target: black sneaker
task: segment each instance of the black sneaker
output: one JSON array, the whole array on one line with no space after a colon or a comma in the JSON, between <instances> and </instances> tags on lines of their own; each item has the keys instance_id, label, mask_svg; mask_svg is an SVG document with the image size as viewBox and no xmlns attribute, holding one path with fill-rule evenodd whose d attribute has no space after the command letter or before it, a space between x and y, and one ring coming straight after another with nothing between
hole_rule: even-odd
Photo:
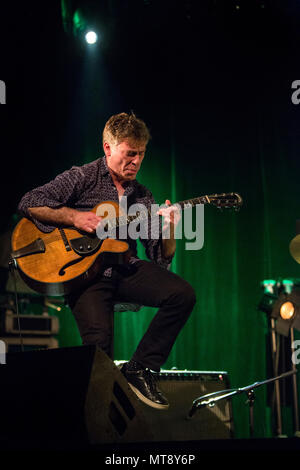
<instances>
[{"instance_id":1,"label":"black sneaker","mask_svg":"<svg viewBox=\"0 0 300 470\"><path fill-rule=\"evenodd\" d=\"M129 370L127 367L127 362L121 366L121 371L127 380L131 388L142 401L146 404L150 406L158 409L165 410L169 408L169 404L167 400L157 386L155 378L149 369L142 368L139 370Z\"/></svg>"}]
</instances>

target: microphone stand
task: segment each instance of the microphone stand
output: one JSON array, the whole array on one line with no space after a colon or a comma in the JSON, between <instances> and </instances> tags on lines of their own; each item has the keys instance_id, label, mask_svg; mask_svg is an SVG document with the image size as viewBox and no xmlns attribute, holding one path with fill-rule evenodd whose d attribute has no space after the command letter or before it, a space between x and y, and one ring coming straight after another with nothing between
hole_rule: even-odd
<instances>
[{"instance_id":1,"label":"microphone stand","mask_svg":"<svg viewBox=\"0 0 300 470\"><path fill-rule=\"evenodd\" d=\"M260 382L256 382L252 384L242 388L223 390L202 396L193 401L192 407L188 414L188 418L191 419L198 409L205 406L213 407L219 400L227 399L231 397L242 393L246 393L248 399L247 401L249 405L249 427L250 437L252 438L254 434L254 406L255 398L254 389L258 387L281 379L297 373L297 370L291 370L280 375Z\"/></svg>"}]
</instances>

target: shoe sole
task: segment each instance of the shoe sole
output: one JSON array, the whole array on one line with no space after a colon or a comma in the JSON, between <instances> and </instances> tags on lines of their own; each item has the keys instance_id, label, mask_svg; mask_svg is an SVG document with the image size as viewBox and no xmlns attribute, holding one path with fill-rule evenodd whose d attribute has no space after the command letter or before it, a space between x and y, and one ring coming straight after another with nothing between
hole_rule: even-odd
<instances>
[{"instance_id":1,"label":"shoe sole","mask_svg":"<svg viewBox=\"0 0 300 470\"><path fill-rule=\"evenodd\" d=\"M130 387L138 397L142 401L149 406L154 408L162 410L166 410L169 408L169 404L164 405L160 404L158 404L148 399L143 395L142 396L141 392L130 383L128 381L128 383Z\"/></svg>"}]
</instances>

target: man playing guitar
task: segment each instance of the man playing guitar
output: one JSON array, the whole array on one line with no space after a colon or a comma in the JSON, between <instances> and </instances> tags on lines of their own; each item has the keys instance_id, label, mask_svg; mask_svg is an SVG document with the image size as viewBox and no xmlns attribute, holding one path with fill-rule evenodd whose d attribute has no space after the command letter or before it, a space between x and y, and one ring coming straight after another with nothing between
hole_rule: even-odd
<instances>
[{"instance_id":1,"label":"man playing guitar","mask_svg":"<svg viewBox=\"0 0 300 470\"><path fill-rule=\"evenodd\" d=\"M174 273L168 270L176 249L176 242L174 234L178 216L172 207L159 210L158 214L164 217L164 226L158 216L156 226L146 227L147 236L141 237L149 261L138 259L136 240L129 237L126 241L130 249L130 256L125 264L106 266L93 277L88 284L84 283L69 293L68 301L76 320L83 344L96 344L109 355L111 351L113 307L118 300L159 308L129 362L125 363L121 370L131 387L142 401L157 409L168 409L169 403L157 386L154 372L158 372L165 362L178 335L192 311L195 303L195 293L191 285ZM111 117L106 123L103 133L103 147L105 156L80 167L73 167L59 175L52 181L25 194L19 205L19 211L43 233L50 233L58 227L74 227L79 231L93 236L104 219L92 210L99 203L106 201L118 204L126 197L128 206L135 203L143 204L149 211L155 202L150 190L135 180L142 163L150 136L145 123L133 114L120 113ZM165 205L172 206L168 199ZM168 236L162 237L165 230Z\"/></svg>"}]
</instances>

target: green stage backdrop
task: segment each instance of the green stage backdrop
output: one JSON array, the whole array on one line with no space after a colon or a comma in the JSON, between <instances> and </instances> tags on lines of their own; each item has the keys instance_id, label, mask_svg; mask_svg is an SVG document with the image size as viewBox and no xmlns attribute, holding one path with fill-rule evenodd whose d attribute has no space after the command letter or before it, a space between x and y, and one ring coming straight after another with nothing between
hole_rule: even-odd
<instances>
[{"instance_id":1,"label":"green stage backdrop","mask_svg":"<svg viewBox=\"0 0 300 470\"><path fill-rule=\"evenodd\" d=\"M244 204L239 212L219 211L213 206L206 205L204 209L204 246L198 251L186 250L186 239L178 240L178 247L171 269L191 283L197 294L197 303L191 316L176 342L164 368L172 368L208 371L228 371L232 387L240 387L272 377L268 337L269 327L266 315L257 308L263 292L260 284L263 279L299 276L299 267L289 254L289 242L294 237L296 220L299 216L296 163L294 154L285 135L276 119L269 119L277 113L271 102L263 101L258 109L252 110L257 104L249 103L247 111L254 118L246 119L245 126L234 132L236 121L232 111L227 115L226 132L199 130L197 119L193 116L183 121L177 116L173 116L172 125L168 122L160 122L161 127L168 130L164 149L156 144L154 134L138 180L151 188L158 203L163 203L168 197L174 202L207 194L237 191L243 196ZM115 358L121 360L129 359L155 313L156 309L144 307L138 312L119 313L115 315ZM255 414L255 433L257 437L270 437L272 433L272 423L271 410L266 387L262 387L256 391ZM234 419L237 437L248 437L248 408L245 395L233 398ZM74 320L68 311L68 321L62 329L61 344L80 344ZM293 434L291 407L287 407L284 411L284 431L289 435ZM73 323L75 337L70 336L70 327ZM143 248L140 244L139 255L144 258ZM265 113L267 118L263 121L258 118ZM240 110L239 116L243 119L245 112ZM190 145L185 146L182 135ZM194 211L193 216L196 224L196 215Z\"/></svg>"},{"instance_id":2,"label":"green stage backdrop","mask_svg":"<svg viewBox=\"0 0 300 470\"><path fill-rule=\"evenodd\" d=\"M291 101L292 64L288 75L276 73L277 52L270 47L254 56L252 51L231 45L230 51L224 46L224 58L204 70L197 70L196 64L189 74L178 74L175 62L169 63L170 84L160 84L166 96L157 112L156 102L146 100L147 86L151 87L152 78L145 81L144 88L127 91L129 104L150 126L152 137L138 180L150 188L159 204L164 203L167 198L174 202L213 193L240 192L244 202L240 212L220 211L210 205L204 207L204 244L201 250L186 251L186 239L179 240L177 251L171 269L191 283L197 294L197 303L191 316L176 342L165 367L208 371L217 370L229 372L231 387L240 387L272 377L268 337L269 327L266 316L257 307L262 295L261 282L268 278L300 277L300 267L289 254L289 243L295 235L296 221L299 216L298 151L300 140L297 126L299 110ZM115 359L129 359L155 313L155 309L144 308L138 313L129 312L115 315ZM81 118L84 137L83 154L75 153L75 164L83 164L102 154L100 134L108 113L99 110L90 100ZM271 437L273 420L266 386L256 392L255 413L255 432L257 437ZM245 395L233 399L236 437L248 437L248 407ZM86 75L86 62L83 74L88 84L84 89L92 89L98 98L114 94L110 80L101 82ZM294 434L290 406L285 412L284 432L289 435ZM114 104L109 114L121 111L120 105ZM264 65L263 56L269 53L269 62ZM222 90L219 89L219 78L222 71ZM236 60L241 69L230 67ZM143 247L139 248L140 257L144 256ZM180 57L184 69L184 51ZM284 49L279 57L284 61Z\"/></svg>"}]
</instances>

